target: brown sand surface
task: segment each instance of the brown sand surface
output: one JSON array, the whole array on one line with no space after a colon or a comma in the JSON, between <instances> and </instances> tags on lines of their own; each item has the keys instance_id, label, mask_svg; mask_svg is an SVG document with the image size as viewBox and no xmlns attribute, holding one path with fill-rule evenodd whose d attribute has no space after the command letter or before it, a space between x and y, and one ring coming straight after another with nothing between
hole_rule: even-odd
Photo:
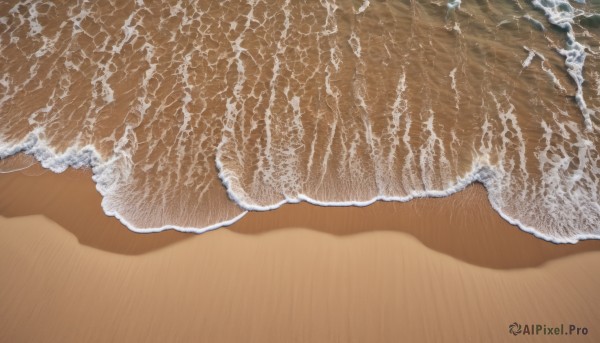
<instances>
[{"instance_id":1,"label":"brown sand surface","mask_svg":"<svg viewBox=\"0 0 600 343\"><path fill-rule=\"evenodd\" d=\"M249 214L233 226L201 235L167 232L143 235L127 231L115 218L105 217L100 208L101 197L95 190L88 171L71 171L58 175L33 166L23 171L0 176L0 342L178 341L213 342L364 342L435 341L477 342L534 341L598 341L600 336L600 276L597 272L600 262L600 241L588 241L573 245L557 245L542 241L504 222L490 207L483 187L475 185L448 198L416 200L408 203L379 203L363 208L322 208L305 204L287 205L275 211ZM507 325L514 322L554 325L573 324L589 328L588 336L549 336L511 337Z\"/></svg>"}]
</instances>

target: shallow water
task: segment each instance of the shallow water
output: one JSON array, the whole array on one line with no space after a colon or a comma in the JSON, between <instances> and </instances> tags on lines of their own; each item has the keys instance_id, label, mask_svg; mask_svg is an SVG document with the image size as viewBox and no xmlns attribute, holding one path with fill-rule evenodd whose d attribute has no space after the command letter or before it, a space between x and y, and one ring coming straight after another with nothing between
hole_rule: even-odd
<instances>
[{"instance_id":1,"label":"shallow water","mask_svg":"<svg viewBox=\"0 0 600 343\"><path fill-rule=\"evenodd\" d=\"M154 231L168 227L199 232L233 222L249 210L264 210L303 200L324 205L365 205L379 199L404 201L415 197L448 195L475 181L485 184L492 204L507 220L543 238L559 242L600 237L600 157L598 153L600 119L600 4L559 1L290 1L81 1L69 4L47 1L0 3L0 159L22 152L35 156L46 167L58 172L70 167L92 166L105 213L118 216L129 228L138 231Z\"/></svg>"}]
</instances>

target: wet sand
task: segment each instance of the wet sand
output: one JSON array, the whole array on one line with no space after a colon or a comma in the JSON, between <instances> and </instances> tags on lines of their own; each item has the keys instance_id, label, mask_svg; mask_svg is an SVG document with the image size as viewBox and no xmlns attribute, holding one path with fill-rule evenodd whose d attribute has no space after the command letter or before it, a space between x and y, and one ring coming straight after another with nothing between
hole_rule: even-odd
<instances>
[{"instance_id":1,"label":"wet sand","mask_svg":"<svg viewBox=\"0 0 600 343\"><path fill-rule=\"evenodd\" d=\"M322 208L305 204L287 205L273 212L250 213L234 225L201 235L186 234L170 231L157 234L135 234L101 212L100 201L88 171L70 170L60 176L33 166L22 171L0 176L0 303L3 309L0 319L0 342L158 341L235 342L293 342L510 341L598 341L600 306L598 267L600 263L600 241L588 241L573 245L557 245L542 241L505 222L491 209L483 186L475 185L448 198L416 200L408 203L379 203L363 208ZM508 333L508 325L514 322L554 325L575 324L589 328L588 336L568 337L526 336L514 338Z\"/></svg>"}]
</instances>

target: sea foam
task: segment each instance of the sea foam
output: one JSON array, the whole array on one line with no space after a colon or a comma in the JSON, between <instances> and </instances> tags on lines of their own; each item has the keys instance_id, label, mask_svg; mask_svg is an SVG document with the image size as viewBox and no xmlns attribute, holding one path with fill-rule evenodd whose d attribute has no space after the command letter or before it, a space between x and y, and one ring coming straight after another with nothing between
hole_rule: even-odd
<instances>
[{"instance_id":1,"label":"sea foam","mask_svg":"<svg viewBox=\"0 0 600 343\"><path fill-rule=\"evenodd\" d=\"M595 116L594 97L600 90L587 87L584 71L586 59L597 62L577 36L574 19L587 13L566 1L532 1L561 32L551 32L525 9L499 5L491 12L467 2L451 1L446 4L390 4L363 1L358 8L351 2L327 0L311 3L249 1L242 4L210 6L203 2L146 4L142 1L120 3L117 11L89 1L69 5L28 1L19 2L0 17L0 54L7 62L0 70L0 160L19 153L33 156L43 167L59 173L69 168L90 168L105 211L135 232L154 232L170 229L199 233L233 223L250 211L272 210L286 203L307 202L322 206L366 206L376 201L409 201L416 198L448 196L477 181L486 187L492 207L509 222L543 239L562 243L600 237L599 170L598 138L593 134ZM518 36L508 18L524 18L536 28L527 36ZM575 83L575 103L568 100L569 76ZM551 45L562 39L564 44L553 57ZM564 57L564 71L555 61Z\"/></svg>"}]
</instances>

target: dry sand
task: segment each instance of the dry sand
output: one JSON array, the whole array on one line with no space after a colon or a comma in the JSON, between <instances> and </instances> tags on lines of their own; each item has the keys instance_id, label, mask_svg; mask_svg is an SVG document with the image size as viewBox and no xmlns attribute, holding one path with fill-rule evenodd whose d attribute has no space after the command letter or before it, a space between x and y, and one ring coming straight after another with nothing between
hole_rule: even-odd
<instances>
[{"instance_id":1,"label":"dry sand","mask_svg":"<svg viewBox=\"0 0 600 343\"><path fill-rule=\"evenodd\" d=\"M172 231L145 235L131 233L116 220L102 214L99 197L87 171L69 171L58 176L35 165L19 172L0 175L0 342L167 342L174 341L219 342L384 342L448 341L465 342L545 341L600 341L600 273L600 241L588 241L573 245L555 245L536 238L504 222L490 207L483 187L476 185L448 198L416 200L405 204L383 202L364 208L321 208L304 204L288 205L273 212L251 213L232 226L201 235L185 234ZM589 328L587 337L510 336L507 326L513 322L553 325L575 324Z\"/></svg>"}]
</instances>

